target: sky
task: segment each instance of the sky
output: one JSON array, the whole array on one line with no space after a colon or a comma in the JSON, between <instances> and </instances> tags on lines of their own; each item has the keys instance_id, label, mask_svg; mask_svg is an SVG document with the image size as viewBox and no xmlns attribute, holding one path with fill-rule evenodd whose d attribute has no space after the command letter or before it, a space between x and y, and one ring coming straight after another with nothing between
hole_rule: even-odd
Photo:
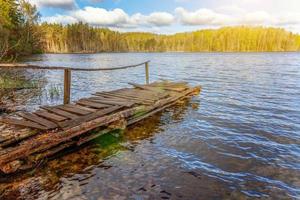
<instances>
[{"instance_id":1,"label":"sky","mask_svg":"<svg viewBox=\"0 0 300 200\"><path fill-rule=\"evenodd\" d=\"M296 33L300 33L300 0L29 0L30 3L36 5L42 16L40 21L47 22L69 24L81 21L97 27L105 27L123 32L131 32L136 31L151 32L163 34L171 34L179 32L185 32L209 28L218 28L226 26L246 25L253 26L264 26L281 27Z\"/></svg>"}]
</instances>

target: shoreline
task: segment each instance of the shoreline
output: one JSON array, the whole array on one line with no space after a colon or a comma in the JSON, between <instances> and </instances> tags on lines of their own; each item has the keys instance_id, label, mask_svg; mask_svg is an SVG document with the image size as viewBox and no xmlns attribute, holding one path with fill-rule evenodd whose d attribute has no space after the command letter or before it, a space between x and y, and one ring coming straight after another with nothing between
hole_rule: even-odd
<instances>
[{"instance_id":1,"label":"shoreline","mask_svg":"<svg viewBox=\"0 0 300 200\"><path fill-rule=\"evenodd\" d=\"M198 53L221 53L219 54L228 53L300 53L300 51L223 51L225 52L219 51L194 51L196 52L190 51L156 51L158 52L153 51L149 52L145 51L132 51L122 52L118 52L114 51L116 52L47 52L39 54L33 54L31 55L35 55L54 54L77 54L81 55L88 54L105 54L109 53L114 54L118 54L137 53L151 53L149 54L158 53ZM27 56L23 56L26 57L31 56L29 55Z\"/></svg>"}]
</instances>

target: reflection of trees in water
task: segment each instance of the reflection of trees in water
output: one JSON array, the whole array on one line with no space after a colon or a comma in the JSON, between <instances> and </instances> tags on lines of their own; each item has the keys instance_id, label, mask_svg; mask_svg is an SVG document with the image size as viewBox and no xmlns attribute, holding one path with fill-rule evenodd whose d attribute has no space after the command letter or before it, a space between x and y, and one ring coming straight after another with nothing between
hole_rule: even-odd
<instances>
[{"instance_id":1,"label":"reflection of trees in water","mask_svg":"<svg viewBox=\"0 0 300 200\"><path fill-rule=\"evenodd\" d=\"M23 106L30 100L34 98L42 96L42 88L44 88L46 81L44 76L45 72L44 71L20 70L21 69L15 70L5 70L1 69L0 72L0 111L14 111Z\"/></svg>"},{"instance_id":2,"label":"reflection of trees in water","mask_svg":"<svg viewBox=\"0 0 300 200\"><path fill-rule=\"evenodd\" d=\"M34 196L38 197L41 191L46 192L48 191L59 190L58 186L61 184L62 178L74 177L77 174L89 174L93 176L92 170L96 168L101 168L106 169L112 167L105 165L104 160L114 155L118 152L127 150L132 151L139 143L139 141L147 139L151 141L154 135L164 131L163 125L172 122L180 122L184 117L189 105L189 101L183 101L178 104L168 109L131 126L122 134L109 134L103 135L91 142L78 149L72 149L68 152L64 152L63 155L59 155L45 164L45 166L22 175L11 176L0 179L0 198L1 196L1 190L4 198L9 198L22 195L25 199L27 196L33 198ZM21 195L20 191L23 191Z\"/></svg>"}]
</instances>

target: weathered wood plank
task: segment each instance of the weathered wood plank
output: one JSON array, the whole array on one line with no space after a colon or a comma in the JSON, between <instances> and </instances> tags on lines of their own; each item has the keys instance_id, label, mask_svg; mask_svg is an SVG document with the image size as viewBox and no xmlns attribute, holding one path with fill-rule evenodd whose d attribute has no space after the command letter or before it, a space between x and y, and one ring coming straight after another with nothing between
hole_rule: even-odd
<instances>
[{"instance_id":1,"label":"weathered wood plank","mask_svg":"<svg viewBox=\"0 0 300 200\"><path fill-rule=\"evenodd\" d=\"M155 87L137 84L135 83L127 83L129 84L135 87L135 88L139 88L141 89L150 91L155 92L160 92L165 91L165 88L163 87Z\"/></svg>"},{"instance_id":2,"label":"weathered wood plank","mask_svg":"<svg viewBox=\"0 0 300 200\"><path fill-rule=\"evenodd\" d=\"M20 116L23 117L23 118L28 120L39 124L48 128L49 129L53 129L58 127L59 126L55 123L53 123L53 122L43 118L31 113L25 112L27 113L16 113Z\"/></svg>"},{"instance_id":3,"label":"weathered wood plank","mask_svg":"<svg viewBox=\"0 0 300 200\"><path fill-rule=\"evenodd\" d=\"M100 109L105 108L111 106L106 104L94 102L89 100L90 99L82 99L76 102L76 103L80 105L88 106Z\"/></svg>"},{"instance_id":4,"label":"weathered wood plank","mask_svg":"<svg viewBox=\"0 0 300 200\"><path fill-rule=\"evenodd\" d=\"M103 98L97 97L94 97L90 98L90 101L101 103L106 104L113 105L117 105L121 106L130 107L136 103L134 102L125 101L123 100L124 101L119 101L109 100L109 99L107 100Z\"/></svg>"},{"instance_id":5,"label":"weathered wood plank","mask_svg":"<svg viewBox=\"0 0 300 200\"><path fill-rule=\"evenodd\" d=\"M47 119L53 120L57 122L60 122L63 121L68 119L65 117L60 116L55 114L40 110L34 113L37 115L43 117Z\"/></svg>"},{"instance_id":6,"label":"weathered wood plank","mask_svg":"<svg viewBox=\"0 0 300 200\"><path fill-rule=\"evenodd\" d=\"M67 106L80 109L90 112L96 112L98 109L99 111L99 109L88 107L90 106L85 106L77 104L73 105L75 104L68 104Z\"/></svg>"},{"instance_id":7,"label":"weathered wood plank","mask_svg":"<svg viewBox=\"0 0 300 200\"><path fill-rule=\"evenodd\" d=\"M155 101L151 100L145 99L135 96L130 95L126 95L117 93L101 92L103 93L98 93L94 94L97 96L99 95L101 96L103 94L107 96L116 97L117 97L130 100L137 100L143 102L152 104Z\"/></svg>"},{"instance_id":8,"label":"weathered wood plank","mask_svg":"<svg viewBox=\"0 0 300 200\"><path fill-rule=\"evenodd\" d=\"M48 128L39 124L32 122L21 119L11 118L0 118L0 122L6 123L8 124L20 126L25 127L29 127L31 128L43 130L47 130Z\"/></svg>"},{"instance_id":9,"label":"weathered wood plank","mask_svg":"<svg viewBox=\"0 0 300 200\"><path fill-rule=\"evenodd\" d=\"M168 90L178 92L182 92L188 89L189 89L188 83L184 82L179 82L175 83L171 82L161 82L163 83L159 82L161 83L155 83L148 85L150 86L155 88L155 87L157 88L161 88L165 90Z\"/></svg>"},{"instance_id":10,"label":"weathered wood plank","mask_svg":"<svg viewBox=\"0 0 300 200\"><path fill-rule=\"evenodd\" d=\"M124 92L118 93L116 94L121 95L133 98L139 99L143 101L146 101L153 102L159 99L159 98L153 95L145 94L145 93L143 94L138 91L133 91L131 92Z\"/></svg>"},{"instance_id":11,"label":"weathered wood plank","mask_svg":"<svg viewBox=\"0 0 300 200\"><path fill-rule=\"evenodd\" d=\"M77 115L67 112L63 110L58 109L58 108L46 106L42 106L41 108L48 111L61 116L65 117L69 119L75 119L79 117L79 115Z\"/></svg>"},{"instance_id":12,"label":"weathered wood plank","mask_svg":"<svg viewBox=\"0 0 300 200\"><path fill-rule=\"evenodd\" d=\"M0 136L0 143L1 143L8 140L8 138L3 138L5 137Z\"/></svg>"},{"instance_id":13,"label":"weathered wood plank","mask_svg":"<svg viewBox=\"0 0 300 200\"><path fill-rule=\"evenodd\" d=\"M111 93L115 94L124 95L130 97L138 98L144 100L150 101L154 101L159 99L159 95L158 97L159 92L149 91L137 89L132 89L128 91L121 91L117 93L112 92L108 92Z\"/></svg>"},{"instance_id":14,"label":"weathered wood plank","mask_svg":"<svg viewBox=\"0 0 300 200\"><path fill-rule=\"evenodd\" d=\"M74 127L81 124L82 123L87 122L92 120L103 116L109 114L122 108L121 106L114 106L101 110L98 111L85 116L82 116L76 119L69 121L59 123L59 126L65 130L69 129L70 128Z\"/></svg>"},{"instance_id":15,"label":"weathered wood plank","mask_svg":"<svg viewBox=\"0 0 300 200\"><path fill-rule=\"evenodd\" d=\"M96 101L94 100L98 100L100 99L105 101L109 101L125 103L139 104L143 102L142 100L138 100L130 98L125 98L119 97L108 95L101 93L97 93L99 94L94 94L95 97L90 97L89 100Z\"/></svg>"},{"instance_id":16,"label":"weathered wood plank","mask_svg":"<svg viewBox=\"0 0 300 200\"><path fill-rule=\"evenodd\" d=\"M180 86L189 88L188 83L189 82L180 81L182 82L174 82L165 81L161 82L154 82L150 84L149 85L149 86L160 87L176 87Z\"/></svg>"},{"instance_id":17,"label":"weathered wood plank","mask_svg":"<svg viewBox=\"0 0 300 200\"><path fill-rule=\"evenodd\" d=\"M4 148L6 149L10 148L6 146L8 146L15 143L22 141L23 141L28 138L31 137L38 135L41 131L41 129L31 130L28 129L31 127L25 127L27 128L22 127L21 129L19 128L17 129L19 130L13 133L12 132L9 138L6 138L6 140L0 143L1 148L2 147L6 147ZM1 135L1 131L0 133Z\"/></svg>"},{"instance_id":18,"label":"weathered wood plank","mask_svg":"<svg viewBox=\"0 0 300 200\"><path fill-rule=\"evenodd\" d=\"M83 110L84 109L80 109L77 107L68 105L65 105L61 106L57 106L56 108L69 112L76 114L83 115L87 115L91 113L91 111Z\"/></svg>"},{"instance_id":19,"label":"weathered wood plank","mask_svg":"<svg viewBox=\"0 0 300 200\"><path fill-rule=\"evenodd\" d=\"M181 87L164 87L164 90L168 90L178 92L182 92L186 90L187 90L187 88Z\"/></svg>"},{"instance_id":20,"label":"weathered wood plank","mask_svg":"<svg viewBox=\"0 0 300 200\"><path fill-rule=\"evenodd\" d=\"M136 89L138 90L134 90L131 92L127 94L135 96L134 95L136 94L137 97L143 99L147 99L151 101L155 101L165 98L169 96L169 93L167 92L162 93L160 92L146 90Z\"/></svg>"}]
</instances>

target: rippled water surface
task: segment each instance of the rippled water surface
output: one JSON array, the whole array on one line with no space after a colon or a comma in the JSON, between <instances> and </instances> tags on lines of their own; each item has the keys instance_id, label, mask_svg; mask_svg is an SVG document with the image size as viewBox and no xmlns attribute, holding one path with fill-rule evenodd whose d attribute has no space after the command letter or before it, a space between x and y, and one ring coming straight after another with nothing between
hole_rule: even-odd
<instances>
[{"instance_id":1,"label":"rippled water surface","mask_svg":"<svg viewBox=\"0 0 300 200\"><path fill-rule=\"evenodd\" d=\"M225 54L199 53L127 53L126 54L62 55L41 55L32 57L28 62L44 65L65 65L75 67L105 67L126 65L150 60L150 75L151 81L162 79L186 81L193 85L202 85L202 91L200 95L169 109L130 128L123 133L103 136L84 147L49 162L40 169L2 181L0 185L2 198L13 199L17 198L30 199L174 199L245 199L250 198L277 199L300 199L300 53L231 53ZM128 82L144 83L144 67L110 72L73 72L72 100L79 99L97 91L115 89L127 86ZM43 89L38 96L27 103L27 110L36 109L38 105L62 103L62 95L53 96L53 88L58 91L62 90L63 73L57 71L46 71L33 74L32 79L38 79L43 82Z\"/></svg>"}]
</instances>

